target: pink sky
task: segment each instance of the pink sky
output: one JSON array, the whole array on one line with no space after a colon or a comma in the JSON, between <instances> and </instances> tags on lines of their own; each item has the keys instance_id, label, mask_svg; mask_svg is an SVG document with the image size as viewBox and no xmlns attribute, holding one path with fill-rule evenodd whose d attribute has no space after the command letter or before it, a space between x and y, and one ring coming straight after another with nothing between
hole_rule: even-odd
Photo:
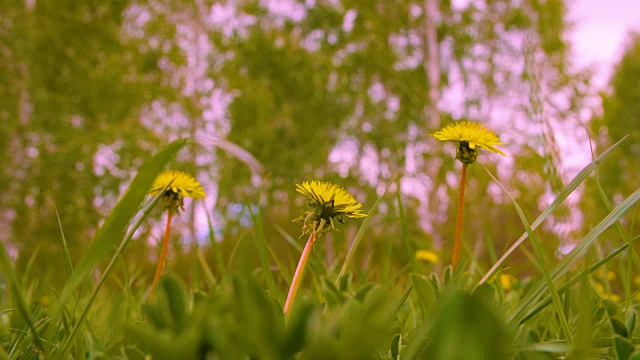
<instances>
[{"instance_id":1,"label":"pink sky","mask_svg":"<svg viewBox=\"0 0 640 360\"><path fill-rule=\"evenodd\" d=\"M610 75L612 67L621 57L627 33L633 29L640 31L640 0L569 0L570 19L574 24L574 29L571 33L571 38L574 48L575 61L578 66L595 65L598 72L597 84L605 85Z\"/></svg>"}]
</instances>

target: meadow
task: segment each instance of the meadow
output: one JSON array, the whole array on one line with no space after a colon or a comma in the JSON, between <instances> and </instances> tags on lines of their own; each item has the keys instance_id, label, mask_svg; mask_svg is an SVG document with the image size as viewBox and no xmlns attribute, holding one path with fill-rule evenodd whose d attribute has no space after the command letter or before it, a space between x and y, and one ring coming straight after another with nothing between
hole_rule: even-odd
<instances>
[{"instance_id":1,"label":"meadow","mask_svg":"<svg viewBox=\"0 0 640 360\"><path fill-rule=\"evenodd\" d=\"M0 3L0 360L369 359L501 360L592 359L640 360L640 258L638 254L640 147L640 33L629 32L619 58L602 70L577 57L571 38L599 49L617 42L602 35L574 31L580 20L571 18L580 0L197 0L25 0Z\"/></svg>"},{"instance_id":2,"label":"meadow","mask_svg":"<svg viewBox=\"0 0 640 360\"><path fill-rule=\"evenodd\" d=\"M160 203L169 183L150 198L148 192L157 177L187 141L181 139L165 147L144 164L93 237L82 257L73 263L67 247L64 227L55 236L64 256L47 262L49 271L63 273L64 285L57 288L41 282L28 271L17 273L5 247L0 247L0 261L3 277L0 314L0 359L565 359L640 359L636 326L639 301L637 275L639 259L632 245L639 238L632 224L624 223L625 214L637 212L640 188L613 207L603 193L602 200L610 210L565 256L547 257L535 229L604 162L611 161L620 142L611 147L582 169L558 194L551 204L535 219L528 219L516 199L507 195L525 230L499 258L495 256L489 269L466 248L455 267L434 252L416 251L407 246L409 262L399 269L390 267L395 255L391 248L376 261L375 271L362 271L353 259L367 240L369 221L376 216L377 201L362 208L369 216L359 220L359 227L346 252L330 264L323 261L323 237L319 237L307 260L306 278L300 283L298 298L285 315L283 307L296 262L286 262L272 250L273 240L266 238L260 211L250 211L252 243L240 250L238 244L229 252L221 248L211 232L208 254L196 249L188 281L170 272L162 275L154 295L150 295L150 278L135 271L122 259L135 232ZM527 242L534 251L528 254L533 271L520 277L509 273L510 256ZM619 248L609 248L597 242L608 228L614 228ZM304 252L296 233L287 239L292 255ZM252 268L240 261L244 257L258 257L260 266ZM387 236L400 244L409 241L402 231ZM508 191L484 165L471 164L482 168L508 195ZM396 220L400 225L408 221L401 210ZM432 262L444 264L438 271L429 271ZM316 236L317 222L306 234Z\"/></svg>"}]
</instances>

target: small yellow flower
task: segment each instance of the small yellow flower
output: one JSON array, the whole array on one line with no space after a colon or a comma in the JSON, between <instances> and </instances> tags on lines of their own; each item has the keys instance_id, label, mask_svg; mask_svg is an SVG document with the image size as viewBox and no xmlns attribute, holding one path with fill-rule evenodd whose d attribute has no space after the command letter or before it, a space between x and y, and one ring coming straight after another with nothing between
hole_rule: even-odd
<instances>
[{"instance_id":1,"label":"small yellow flower","mask_svg":"<svg viewBox=\"0 0 640 360\"><path fill-rule=\"evenodd\" d=\"M335 228L333 221L334 218L343 224L343 217L354 219L368 216L361 209L362 205L356 201L354 197L342 187L328 182L314 181L296 184L296 190L303 195L304 195L309 205L313 210L304 212L302 216L293 220L295 222L303 222L303 235L315 232L321 235Z\"/></svg>"},{"instance_id":2,"label":"small yellow flower","mask_svg":"<svg viewBox=\"0 0 640 360\"><path fill-rule=\"evenodd\" d=\"M615 272L614 272L610 270L606 272L606 279L612 281L610 280L615 280L616 276Z\"/></svg>"},{"instance_id":3,"label":"small yellow flower","mask_svg":"<svg viewBox=\"0 0 640 360\"><path fill-rule=\"evenodd\" d=\"M429 262L435 264L439 262L439 256L434 252L430 250L420 250L416 251L415 256L416 260L419 260Z\"/></svg>"},{"instance_id":4,"label":"small yellow flower","mask_svg":"<svg viewBox=\"0 0 640 360\"><path fill-rule=\"evenodd\" d=\"M595 286L596 291L600 294L604 294L605 293L605 289L603 285L601 283L597 282L596 281L594 288Z\"/></svg>"},{"instance_id":5,"label":"small yellow flower","mask_svg":"<svg viewBox=\"0 0 640 360\"><path fill-rule=\"evenodd\" d=\"M176 212L180 209L184 210L183 205L183 197L189 197L195 199L202 199L206 197L204 190L200 183L190 175L180 171L169 170L162 173L157 177L148 193L151 196L155 196L161 192L165 187L169 186L163 196L163 201L165 208L171 211Z\"/></svg>"},{"instance_id":6,"label":"small yellow flower","mask_svg":"<svg viewBox=\"0 0 640 360\"><path fill-rule=\"evenodd\" d=\"M602 284L598 282L595 282L595 286L596 291L600 294L603 299L607 299L611 300L615 302L620 302L621 299L619 295L614 293L607 293L606 290Z\"/></svg>"},{"instance_id":7,"label":"small yellow flower","mask_svg":"<svg viewBox=\"0 0 640 360\"><path fill-rule=\"evenodd\" d=\"M500 281L502 288L506 291L508 291L514 288L514 286L518 283L518 279L512 275L511 274L501 273L500 276Z\"/></svg>"},{"instance_id":8,"label":"small yellow flower","mask_svg":"<svg viewBox=\"0 0 640 360\"><path fill-rule=\"evenodd\" d=\"M457 159L464 163L469 164L474 163L477 157L477 152L476 148L480 147L492 152L505 156L507 155L494 146L504 144L495 133L485 126L479 123L467 121L459 121L444 128L430 135L441 141L453 141L459 144L457 151Z\"/></svg>"},{"instance_id":9,"label":"small yellow flower","mask_svg":"<svg viewBox=\"0 0 640 360\"><path fill-rule=\"evenodd\" d=\"M621 298L618 294L612 293L606 293L608 294L603 294L602 297L604 299L608 299L614 302L619 303L620 303L621 299Z\"/></svg>"}]
</instances>

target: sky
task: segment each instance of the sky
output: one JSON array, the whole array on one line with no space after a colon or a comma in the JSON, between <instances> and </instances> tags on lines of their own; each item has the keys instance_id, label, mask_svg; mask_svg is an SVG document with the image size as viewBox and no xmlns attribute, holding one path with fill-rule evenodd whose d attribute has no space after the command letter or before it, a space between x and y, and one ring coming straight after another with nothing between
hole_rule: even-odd
<instances>
[{"instance_id":1,"label":"sky","mask_svg":"<svg viewBox=\"0 0 640 360\"><path fill-rule=\"evenodd\" d=\"M613 67L621 58L627 34L632 28L640 32L640 0L569 0L569 15L574 27L570 35L571 42L573 43L574 59L577 66L595 66L597 73L596 84L604 86L607 82Z\"/></svg>"}]
</instances>

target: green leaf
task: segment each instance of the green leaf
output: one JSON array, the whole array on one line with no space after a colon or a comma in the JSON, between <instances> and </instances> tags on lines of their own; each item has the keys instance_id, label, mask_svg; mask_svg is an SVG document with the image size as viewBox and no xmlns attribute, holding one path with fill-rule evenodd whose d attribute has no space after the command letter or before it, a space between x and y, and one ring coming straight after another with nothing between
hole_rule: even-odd
<instances>
[{"instance_id":1,"label":"green leaf","mask_svg":"<svg viewBox=\"0 0 640 360\"><path fill-rule=\"evenodd\" d=\"M480 286L479 286L475 289L474 289L473 293L478 295L481 298L487 303L489 304L493 304L496 298L496 290L495 286L489 283L485 283Z\"/></svg>"},{"instance_id":2,"label":"green leaf","mask_svg":"<svg viewBox=\"0 0 640 360\"><path fill-rule=\"evenodd\" d=\"M309 302L301 301L293 308L291 316L288 320L281 346L281 359L288 359L301 350L303 347L307 333L307 325L311 315L313 314L314 307Z\"/></svg>"},{"instance_id":3,"label":"green leaf","mask_svg":"<svg viewBox=\"0 0 640 360\"><path fill-rule=\"evenodd\" d=\"M640 360L640 351L636 351L634 352L630 355L629 360Z\"/></svg>"},{"instance_id":4,"label":"green leaf","mask_svg":"<svg viewBox=\"0 0 640 360\"><path fill-rule=\"evenodd\" d=\"M396 334L393 338L391 342L390 350L392 359L395 359L393 360L399 359L399 355L400 343L401 336L400 334Z\"/></svg>"},{"instance_id":5,"label":"green leaf","mask_svg":"<svg viewBox=\"0 0 640 360\"><path fill-rule=\"evenodd\" d=\"M615 334L613 337L614 347L617 360L628 360L634 351L634 346L632 341L623 337L619 335Z\"/></svg>"},{"instance_id":6,"label":"green leaf","mask_svg":"<svg viewBox=\"0 0 640 360\"><path fill-rule=\"evenodd\" d=\"M238 325L242 332L243 339L247 344L251 344L250 348L256 352L256 356L262 358L276 358L280 352L279 346L282 340L284 329L284 315L280 306L275 299L269 296L252 278L242 279L237 277L232 280L234 292L234 314Z\"/></svg>"},{"instance_id":7,"label":"green leaf","mask_svg":"<svg viewBox=\"0 0 640 360\"><path fill-rule=\"evenodd\" d=\"M349 272L342 275L339 275L337 279L336 280L336 284L338 291L343 292L347 292L349 291L353 276L353 273Z\"/></svg>"},{"instance_id":8,"label":"green leaf","mask_svg":"<svg viewBox=\"0 0 640 360\"><path fill-rule=\"evenodd\" d=\"M609 317L613 317L618 313L619 309L619 305L610 299L604 299L603 298L602 303Z\"/></svg>"},{"instance_id":9,"label":"green leaf","mask_svg":"<svg viewBox=\"0 0 640 360\"><path fill-rule=\"evenodd\" d=\"M442 288L446 288L450 282L453 276L453 272L452 265L450 264L443 269L442 278Z\"/></svg>"},{"instance_id":10,"label":"green leaf","mask_svg":"<svg viewBox=\"0 0 640 360\"><path fill-rule=\"evenodd\" d=\"M366 283L361 286L355 291L354 298L360 301L364 301L369 293L371 292L371 290L379 287L380 286L374 283Z\"/></svg>"},{"instance_id":11,"label":"green leaf","mask_svg":"<svg viewBox=\"0 0 640 360\"><path fill-rule=\"evenodd\" d=\"M160 331L152 329L146 325L138 327L126 327L126 333L140 349L151 354L154 360L173 360L177 359L186 360L195 360L203 358L203 354L200 354L201 348L202 335L198 329L194 328L190 328L179 334L166 331Z\"/></svg>"},{"instance_id":12,"label":"green leaf","mask_svg":"<svg viewBox=\"0 0 640 360\"><path fill-rule=\"evenodd\" d=\"M623 337L628 338L629 335L626 327L623 321L616 317L612 317L609 319L613 332L616 334Z\"/></svg>"},{"instance_id":13,"label":"green leaf","mask_svg":"<svg viewBox=\"0 0 640 360\"><path fill-rule=\"evenodd\" d=\"M340 319L340 327L337 335L342 359L367 359L372 358L373 353L380 348L381 344L386 344L391 340L394 330L393 318L391 314L390 304L387 300L385 292L380 289L375 289L367 298L363 303L354 299L349 299L339 313Z\"/></svg>"},{"instance_id":14,"label":"green leaf","mask_svg":"<svg viewBox=\"0 0 640 360\"><path fill-rule=\"evenodd\" d=\"M637 315L637 311L635 309L631 309L628 313L627 315L626 322L626 327L628 331L628 337L632 336L635 330L636 324Z\"/></svg>"},{"instance_id":15,"label":"green leaf","mask_svg":"<svg viewBox=\"0 0 640 360\"><path fill-rule=\"evenodd\" d=\"M436 302L436 291L433 286L432 282L427 279L421 275L411 274L411 281L420 301L425 311L431 311L434 306Z\"/></svg>"},{"instance_id":16,"label":"green leaf","mask_svg":"<svg viewBox=\"0 0 640 360\"><path fill-rule=\"evenodd\" d=\"M179 332L183 329L185 317L187 312L187 304L183 286L174 276L166 275L161 278L159 286L159 290L161 290L167 302L166 305L170 313L174 327L174 331ZM161 296L160 291L157 297Z\"/></svg>"},{"instance_id":17,"label":"green leaf","mask_svg":"<svg viewBox=\"0 0 640 360\"><path fill-rule=\"evenodd\" d=\"M503 321L498 315L497 310L483 300L478 295L465 293L461 291L456 291L443 300L434 325L430 332L429 342L424 353L424 358L436 360L467 359L482 360L506 360L511 358L508 348L511 336L507 330Z\"/></svg>"},{"instance_id":18,"label":"green leaf","mask_svg":"<svg viewBox=\"0 0 640 360\"><path fill-rule=\"evenodd\" d=\"M327 305L331 308L338 305L343 303L347 299L344 295L333 282L329 280L323 276L321 279L322 293Z\"/></svg>"}]
</instances>

